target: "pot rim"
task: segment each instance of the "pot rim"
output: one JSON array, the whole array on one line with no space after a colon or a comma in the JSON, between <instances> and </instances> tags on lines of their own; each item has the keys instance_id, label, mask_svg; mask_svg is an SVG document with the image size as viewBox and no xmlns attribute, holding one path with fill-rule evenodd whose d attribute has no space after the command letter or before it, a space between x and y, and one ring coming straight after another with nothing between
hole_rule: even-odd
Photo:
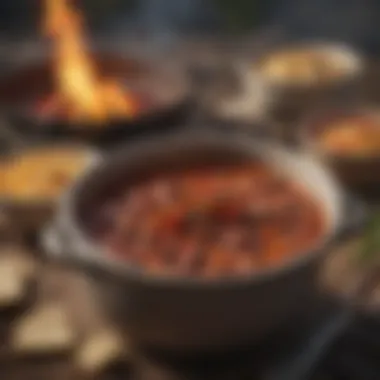
<instances>
[{"instance_id":1,"label":"pot rim","mask_svg":"<svg viewBox=\"0 0 380 380\"><path fill-rule=\"evenodd\" d=\"M335 241L344 228L344 193L329 171L312 157L303 154L292 152L278 145L263 139L255 139L244 133L225 134L214 131L191 131L189 135L183 132L173 132L168 136L158 138L161 144L166 141L167 146L177 146L173 144L179 141L186 142L189 138L197 138L196 142L216 143L228 144L231 148L231 141L238 148L245 149L247 154L264 154L268 151L287 156L291 160L295 162L299 159L305 160L325 182L327 192L331 192L333 199L331 203L336 209L335 219L316 243L312 246L308 252L299 254L280 265L255 273L244 275L235 275L210 279L196 276L163 275L147 274L144 269L136 270L124 262L107 255L107 248L101 246L94 240L88 237L75 218L75 203L79 193L85 189L88 180L97 176L97 170L104 170L119 158L130 158L141 156L142 145L147 149L158 142L154 139L146 140L132 146L125 146L112 153L110 157L95 167L88 170L62 199L55 222L47 232L48 238L54 238L60 247L61 252L55 255L58 259L82 266L86 269L92 269L126 279L135 279L143 283L162 286L171 285L187 287L220 287L243 286L247 284L263 282L290 274L297 270L302 268L315 259L322 256L323 250ZM63 248L61 240L70 241L74 244ZM305 161L303 162L298 165L305 165Z\"/></svg>"}]
</instances>

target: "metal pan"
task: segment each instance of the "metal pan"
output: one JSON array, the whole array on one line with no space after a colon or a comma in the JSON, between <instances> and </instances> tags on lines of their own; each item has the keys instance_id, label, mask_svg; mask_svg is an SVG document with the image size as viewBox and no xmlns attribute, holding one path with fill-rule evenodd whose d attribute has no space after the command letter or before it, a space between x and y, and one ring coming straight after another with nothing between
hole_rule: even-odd
<instances>
[{"instance_id":1,"label":"metal pan","mask_svg":"<svg viewBox=\"0 0 380 380\"><path fill-rule=\"evenodd\" d=\"M34 108L38 100L54 92L53 59L47 54L34 61L20 67L0 83L0 106L13 128L25 135L43 137L51 139L64 137L80 139L93 142L118 141L123 137L128 137L151 132L160 132L160 130L172 127L183 118L190 105L190 92L185 75L172 65L153 60L143 59L135 59L113 52L94 49L93 58L99 73L116 79L146 100L146 104L139 115L130 119L117 119L109 120L101 126L93 125L90 121L76 124L60 118L42 118L36 115Z\"/></svg>"}]
</instances>

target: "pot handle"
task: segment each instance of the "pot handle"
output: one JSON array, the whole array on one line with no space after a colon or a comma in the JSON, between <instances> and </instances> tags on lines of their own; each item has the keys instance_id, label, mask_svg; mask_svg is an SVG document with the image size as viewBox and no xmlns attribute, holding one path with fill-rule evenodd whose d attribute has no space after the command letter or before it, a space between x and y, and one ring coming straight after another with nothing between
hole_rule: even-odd
<instances>
[{"instance_id":1,"label":"pot handle","mask_svg":"<svg viewBox=\"0 0 380 380\"><path fill-rule=\"evenodd\" d=\"M339 242L347 238L356 233L365 227L367 220L368 222L369 213L366 206L364 202L356 197L355 196L347 195L344 201L344 219L342 223L342 227L338 231L336 240Z\"/></svg>"},{"instance_id":2,"label":"pot handle","mask_svg":"<svg viewBox=\"0 0 380 380\"><path fill-rule=\"evenodd\" d=\"M41 239L42 247L49 258L51 258L55 261L62 262L68 262L70 258L71 247L68 239L65 239L63 235L56 226L50 225L42 232Z\"/></svg>"}]
</instances>

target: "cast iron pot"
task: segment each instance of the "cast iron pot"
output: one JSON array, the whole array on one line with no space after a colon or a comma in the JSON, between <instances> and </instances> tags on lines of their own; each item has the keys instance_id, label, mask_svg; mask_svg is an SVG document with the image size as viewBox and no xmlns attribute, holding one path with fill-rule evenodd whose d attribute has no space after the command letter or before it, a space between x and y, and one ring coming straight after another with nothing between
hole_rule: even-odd
<instances>
[{"instance_id":1,"label":"cast iron pot","mask_svg":"<svg viewBox=\"0 0 380 380\"><path fill-rule=\"evenodd\" d=\"M55 221L44 235L45 247L52 257L78 267L92 279L97 298L115 319L130 341L137 345L184 355L230 349L234 347L258 342L282 326L291 318L306 310L318 292L317 274L324 257L334 242L347 227L346 221L354 219L354 215L347 216L344 195L326 169L313 159L255 139L244 134L228 134L213 130L198 130L171 134L125 146L88 171L78 182L63 200ZM219 163L257 159L261 159L300 183L317 199L325 219L325 231L316 244L297 258L285 263L277 268L250 275L211 280L199 278L153 276L114 260L91 236L84 220L88 209L95 207L106 191L116 185L121 177L132 184L137 180L163 169L172 169L212 162Z\"/></svg>"}]
</instances>

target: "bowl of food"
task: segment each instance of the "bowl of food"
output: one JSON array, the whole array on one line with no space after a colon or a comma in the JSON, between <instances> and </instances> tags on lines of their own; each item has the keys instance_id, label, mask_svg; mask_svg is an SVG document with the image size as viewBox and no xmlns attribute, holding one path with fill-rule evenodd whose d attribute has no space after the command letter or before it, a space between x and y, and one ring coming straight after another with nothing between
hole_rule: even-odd
<instances>
[{"instance_id":1,"label":"bowl of food","mask_svg":"<svg viewBox=\"0 0 380 380\"><path fill-rule=\"evenodd\" d=\"M37 145L15 150L2 157L0 169L0 206L4 214L10 219L15 226L36 229L46 222L52 215L62 194L67 190L78 176L90 165L99 159L99 154L92 148L71 144Z\"/></svg>"},{"instance_id":2,"label":"bowl of food","mask_svg":"<svg viewBox=\"0 0 380 380\"><path fill-rule=\"evenodd\" d=\"M296 46L280 49L269 54L260 60L259 65L259 71L266 80L272 84L278 86L310 87L315 86L325 86L334 83L347 80L349 77L356 76L362 67L362 61L358 54L351 49L347 47L330 44L314 44L302 46Z\"/></svg>"},{"instance_id":3,"label":"bowl of food","mask_svg":"<svg viewBox=\"0 0 380 380\"><path fill-rule=\"evenodd\" d=\"M299 129L299 141L301 145L326 162L335 172L345 184L359 189L379 185L379 181L376 174L380 168L380 115L379 110L357 106L334 108L322 110L306 117Z\"/></svg>"},{"instance_id":4,"label":"bowl of food","mask_svg":"<svg viewBox=\"0 0 380 380\"><path fill-rule=\"evenodd\" d=\"M365 71L365 63L360 53L348 46L340 44L316 42L294 44L275 48L263 53L255 63L255 70L264 80L276 95L275 99L279 107L283 106L285 110L300 110L306 106L312 105L329 97L334 97L356 87Z\"/></svg>"},{"instance_id":5,"label":"bowl of food","mask_svg":"<svg viewBox=\"0 0 380 380\"><path fill-rule=\"evenodd\" d=\"M243 134L227 134L217 130L195 130L168 134L159 138L139 142L113 153L81 178L63 200L54 222L45 232L43 238L47 253L53 258L82 269L93 281L99 300L135 344L181 354L222 350L260 341L310 305L318 287L317 277L319 266L330 246L346 226L347 219L342 191L325 169L313 159Z\"/></svg>"}]
</instances>

